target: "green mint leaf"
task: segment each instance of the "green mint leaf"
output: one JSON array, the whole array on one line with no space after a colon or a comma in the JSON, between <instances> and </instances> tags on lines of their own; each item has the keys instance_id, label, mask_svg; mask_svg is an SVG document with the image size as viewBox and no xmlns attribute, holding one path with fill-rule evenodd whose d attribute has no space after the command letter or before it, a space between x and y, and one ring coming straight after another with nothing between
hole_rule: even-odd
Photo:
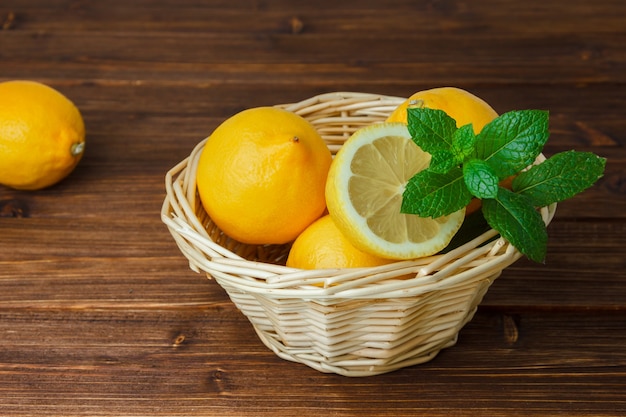
<instances>
[{"instance_id":1,"label":"green mint leaf","mask_svg":"<svg viewBox=\"0 0 626 417\"><path fill-rule=\"evenodd\" d=\"M434 172L427 169L418 173L409 180L403 193L403 199L401 207L401 212L409 214L415 214L422 217L431 217L435 218L450 214L461 209L469 204L472 197L463 180L463 173L460 167L456 167L444 174Z\"/></svg>"},{"instance_id":2,"label":"green mint leaf","mask_svg":"<svg viewBox=\"0 0 626 417\"><path fill-rule=\"evenodd\" d=\"M476 138L476 152L475 157L488 162L496 172L499 178L503 179L518 172L533 163L543 148L549 136L548 127L548 112L539 110L523 110L504 113L485 126Z\"/></svg>"},{"instance_id":3,"label":"green mint leaf","mask_svg":"<svg viewBox=\"0 0 626 417\"><path fill-rule=\"evenodd\" d=\"M463 164L463 173L465 184L472 195L481 199L492 199L497 197L498 191L498 178L494 171L488 163L477 159L473 159Z\"/></svg>"},{"instance_id":4,"label":"green mint leaf","mask_svg":"<svg viewBox=\"0 0 626 417\"><path fill-rule=\"evenodd\" d=\"M452 145L452 152L455 156L458 163L459 164L463 163L467 158L474 154L475 150L476 135L471 124L467 124L457 129L454 133Z\"/></svg>"},{"instance_id":5,"label":"green mint leaf","mask_svg":"<svg viewBox=\"0 0 626 417\"><path fill-rule=\"evenodd\" d=\"M499 186L497 198L493 199L486 199L482 201L482 208L483 214L489 225L496 230L508 241L522 253L532 260L538 262L543 262L546 254L548 237L546 227L540 214L534 207L529 199Z\"/></svg>"},{"instance_id":6,"label":"green mint leaf","mask_svg":"<svg viewBox=\"0 0 626 417\"><path fill-rule=\"evenodd\" d=\"M431 156L431 160L428 169L433 172L444 174L450 171L453 167L458 166L458 162L455 156L451 151L442 149L433 152Z\"/></svg>"},{"instance_id":7,"label":"green mint leaf","mask_svg":"<svg viewBox=\"0 0 626 417\"><path fill-rule=\"evenodd\" d=\"M452 143L450 149L441 149L433 151L429 167L430 171L444 174L450 171L453 167L458 166L468 157L473 154L474 150L475 136L471 123L454 131L452 138Z\"/></svg>"},{"instance_id":8,"label":"green mint leaf","mask_svg":"<svg viewBox=\"0 0 626 417\"><path fill-rule=\"evenodd\" d=\"M442 110L438 110L426 108L416 108L407 108L407 123L409 131L413 141L423 150L431 154L439 150L450 150L452 146L453 136L456 129L456 122Z\"/></svg>"},{"instance_id":9,"label":"green mint leaf","mask_svg":"<svg viewBox=\"0 0 626 417\"><path fill-rule=\"evenodd\" d=\"M529 198L535 207L542 207L568 199L592 186L603 175L606 159L589 152L566 151L554 155L540 164L532 166L529 170L521 173L515 178L512 184L512 190Z\"/></svg>"}]
</instances>

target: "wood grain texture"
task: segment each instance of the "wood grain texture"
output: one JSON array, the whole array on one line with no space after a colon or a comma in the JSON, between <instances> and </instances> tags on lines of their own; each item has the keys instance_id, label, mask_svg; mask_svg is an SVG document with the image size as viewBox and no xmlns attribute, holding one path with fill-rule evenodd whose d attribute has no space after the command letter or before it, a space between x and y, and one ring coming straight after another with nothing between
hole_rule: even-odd
<instances>
[{"instance_id":1,"label":"wood grain texture","mask_svg":"<svg viewBox=\"0 0 626 417\"><path fill-rule=\"evenodd\" d=\"M87 127L87 151L78 168L61 184L34 193L0 188L0 413L4 416L456 416L618 416L626 414L626 136L626 4L621 0L553 2L539 1L356 1L160 0L156 1L4 0L0 3L0 81L25 78L45 82L69 96L81 110ZM354 91L407 96L417 90L446 85L464 87L485 99L499 112L523 108L549 109L551 136L545 151L548 155L571 149L594 152L608 158L605 175L592 189L560 205L550 229L546 264L520 260L502 274L490 289L473 320L461 332L458 343L429 363L370 378L348 378L319 372L278 358L261 343L250 325L215 282L191 271L159 217L166 171L180 161L225 118L247 107L293 102L328 91Z\"/></svg>"}]
</instances>

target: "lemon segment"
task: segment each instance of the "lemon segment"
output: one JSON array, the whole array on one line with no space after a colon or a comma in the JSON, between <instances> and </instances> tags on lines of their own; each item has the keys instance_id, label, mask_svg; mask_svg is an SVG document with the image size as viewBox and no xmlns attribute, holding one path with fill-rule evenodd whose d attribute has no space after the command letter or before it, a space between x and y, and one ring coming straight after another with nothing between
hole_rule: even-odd
<instances>
[{"instance_id":1,"label":"lemon segment","mask_svg":"<svg viewBox=\"0 0 626 417\"><path fill-rule=\"evenodd\" d=\"M344 144L332 162L326 185L326 199L329 213L337 226L353 245L361 250L376 256L393 259L410 259L432 255L445 248L464 221L464 209L440 218L424 218L401 212L402 194L409 179L418 172L428 167L431 156L416 145L411 139L407 126L400 122L386 122L372 125L356 131Z\"/></svg>"}]
</instances>

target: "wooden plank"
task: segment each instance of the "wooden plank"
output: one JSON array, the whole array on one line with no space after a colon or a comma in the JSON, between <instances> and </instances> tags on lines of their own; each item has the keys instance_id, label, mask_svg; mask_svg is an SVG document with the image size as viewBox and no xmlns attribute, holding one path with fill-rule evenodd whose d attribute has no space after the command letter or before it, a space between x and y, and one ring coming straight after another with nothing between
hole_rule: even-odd
<instances>
[{"instance_id":1,"label":"wooden plank","mask_svg":"<svg viewBox=\"0 0 626 417\"><path fill-rule=\"evenodd\" d=\"M419 78L432 84L494 82L505 84L554 83L585 83L624 80L619 64L624 62L624 29L618 1L608 0L591 5L578 2L567 7L541 2L515 10L515 19L511 19L508 8L497 2L483 2L479 5L454 2L434 5L419 5L403 2L373 6L328 4L313 8L283 4L261 5L244 2L225 5L183 5L174 7L168 2L155 4L115 2L107 7L94 3L2 2L0 16L13 16L0 39L0 58L4 59L4 77L41 77L41 66L54 61L54 68L46 68L46 73L60 77L99 79L137 78L138 73L144 79L166 78L178 72L181 80L203 81L256 79L295 83L298 75L312 72L326 75L326 82L346 82L357 77L366 85L382 75L392 80L405 79L408 74L419 74ZM532 61L515 51L532 50ZM303 26L294 32L293 19Z\"/></svg>"},{"instance_id":2,"label":"wooden plank","mask_svg":"<svg viewBox=\"0 0 626 417\"><path fill-rule=\"evenodd\" d=\"M384 32L391 28L398 33L429 33L435 30L459 33L466 31L472 34L491 30L512 33L574 34L597 33L610 34L624 30L622 16L615 12L624 6L619 0L605 0L594 2L572 2L566 7L560 4L536 0L528 1L523 8L514 3L494 0L471 3L455 1L443 3L417 3L406 0L394 0L381 3L366 3L355 0L337 2L322 0L314 4L295 4L287 0L260 3L247 0L229 1L223 0L199 3L192 0L169 0L156 2L141 0L130 3L119 0L100 2L69 3L61 1L5 0L0 8L0 13L12 11L17 15L10 29L65 31L128 31L135 30L159 32L167 31L188 32L248 33L252 28L256 31L292 32L294 28L288 24L288 18L297 17L303 21L303 31L359 33L365 28L369 33ZM515 8L515 19L511 18L511 7ZM560 20L555 24L556 16Z\"/></svg>"},{"instance_id":3,"label":"wooden plank","mask_svg":"<svg viewBox=\"0 0 626 417\"><path fill-rule=\"evenodd\" d=\"M488 33L478 38L460 39L456 36L441 36L434 41L417 37L375 36L363 38L329 34L307 35L270 34L254 37L235 34L190 34L150 33L146 34L89 32L77 36L71 33L34 34L17 30L0 39L0 58L8 63L5 70L8 77L34 77L46 62L53 62L57 73L73 78L117 78L127 72L149 79L164 77L164 71L192 72L192 78L203 76L205 81L250 79L261 80L276 79L274 75L281 74L280 82L294 82L299 75L308 73L321 63L321 73L327 72L326 81L345 81L358 76L366 82L381 74L392 79L406 78L408 74L428 74L435 82L454 72L457 84L488 78L492 83L513 84L535 79L551 83L601 83L610 79L623 82L624 75L613 62L624 62L622 47L626 37L618 33L598 48L602 53L590 52L586 42L576 38L554 39L549 38L521 39L517 36L498 40L498 60L482 46L493 41L494 34ZM531 62L514 52L521 49L531 50L537 55ZM38 59L33 60L31 51L38 51ZM84 71L92 65L97 73ZM109 70L117 67L115 75Z\"/></svg>"},{"instance_id":4,"label":"wooden plank","mask_svg":"<svg viewBox=\"0 0 626 417\"><path fill-rule=\"evenodd\" d=\"M346 416L356 413L396 416L425 412L433 416L481 414L499 416L566 413L570 415L617 415L626 410L626 356L624 351L615 351L614 345L624 343L626 319L625 314L543 313L538 314L480 313L461 333L459 343L428 363L373 378L349 378L326 374L277 358L259 342L249 325L230 306L217 304L202 309L163 311L137 310L119 311L36 311L24 309L8 311L1 309L0 333L9 349L0 350L0 406L7 415L34 415L38 413L72 415L181 415L218 414L226 416L259 415L318 415L323 412Z\"/></svg>"},{"instance_id":5,"label":"wooden plank","mask_svg":"<svg viewBox=\"0 0 626 417\"><path fill-rule=\"evenodd\" d=\"M74 217L91 216L96 213L109 217L152 216L158 214L164 193L163 180L166 172L189 154L195 145L207 136L223 120L246 106L268 105L302 100L322 91L319 83L304 84L297 89L256 84L238 85L177 86L152 83L132 85L106 83L93 85L60 83L54 85L74 100L82 111L87 125L87 148L85 156L73 174L57 187L36 193L24 193L0 188L0 202L24 207L30 216ZM623 101L620 90L611 85L573 88L568 86L550 87L551 94L545 94L546 86L522 88L514 87L503 91L496 87L479 87L476 93L488 99L501 112L513 109L516 100L520 108L545 108L551 111L551 137L545 151L548 156L561 151L572 149L595 152L608 158L605 177L582 196L559 205L557 218L576 218L583 212L586 217L623 218L626 205L625 181L623 168L626 158L623 150L626 121L615 112L600 112L604 105L618 109ZM383 93L398 94L427 86L383 87L379 85L380 90L388 89ZM579 103L580 97L585 97L585 106ZM358 85L344 86L356 90Z\"/></svg>"},{"instance_id":6,"label":"wooden plank","mask_svg":"<svg viewBox=\"0 0 626 417\"><path fill-rule=\"evenodd\" d=\"M4 290L0 295L0 307L28 307L99 308L148 307L168 309L174 306L201 306L226 299L224 292L215 282L207 282L203 275L191 271L166 228L155 216L102 222L106 215L97 213L98 220L71 220L72 230L67 232L67 222L56 219L25 219L19 222L0 218L0 228L4 234L0 247L0 283ZM550 227L548 256L544 265L522 259L505 270L500 278L493 284L482 305L490 308L515 307L527 310L564 309L623 311L626 304L626 282L623 278L626 265L623 250L625 246L626 226L623 222L567 221L556 220Z\"/></svg>"}]
</instances>

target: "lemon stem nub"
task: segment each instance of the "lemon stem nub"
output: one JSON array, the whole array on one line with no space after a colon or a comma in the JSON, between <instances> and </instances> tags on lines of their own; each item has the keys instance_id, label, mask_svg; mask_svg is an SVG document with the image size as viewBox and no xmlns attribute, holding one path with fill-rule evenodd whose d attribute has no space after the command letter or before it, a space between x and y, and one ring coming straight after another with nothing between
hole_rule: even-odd
<instances>
[{"instance_id":1,"label":"lemon stem nub","mask_svg":"<svg viewBox=\"0 0 626 417\"><path fill-rule=\"evenodd\" d=\"M423 108L425 107L425 103L424 100L418 99L412 99L414 100L410 100L409 103L408 108Z\"/></svg>"},{"instance_id":2,"label":"lemon stem nub","mask_svg":"<svg viewBox=\"0 0 626 417\"><path fill-rule=\"evenodd\" d=\"M70 152L71 152L71 155L75 157L78 156L83 153L85 146L85 142L79 142L72 144Z\"/></svg>"}]
</instances>

